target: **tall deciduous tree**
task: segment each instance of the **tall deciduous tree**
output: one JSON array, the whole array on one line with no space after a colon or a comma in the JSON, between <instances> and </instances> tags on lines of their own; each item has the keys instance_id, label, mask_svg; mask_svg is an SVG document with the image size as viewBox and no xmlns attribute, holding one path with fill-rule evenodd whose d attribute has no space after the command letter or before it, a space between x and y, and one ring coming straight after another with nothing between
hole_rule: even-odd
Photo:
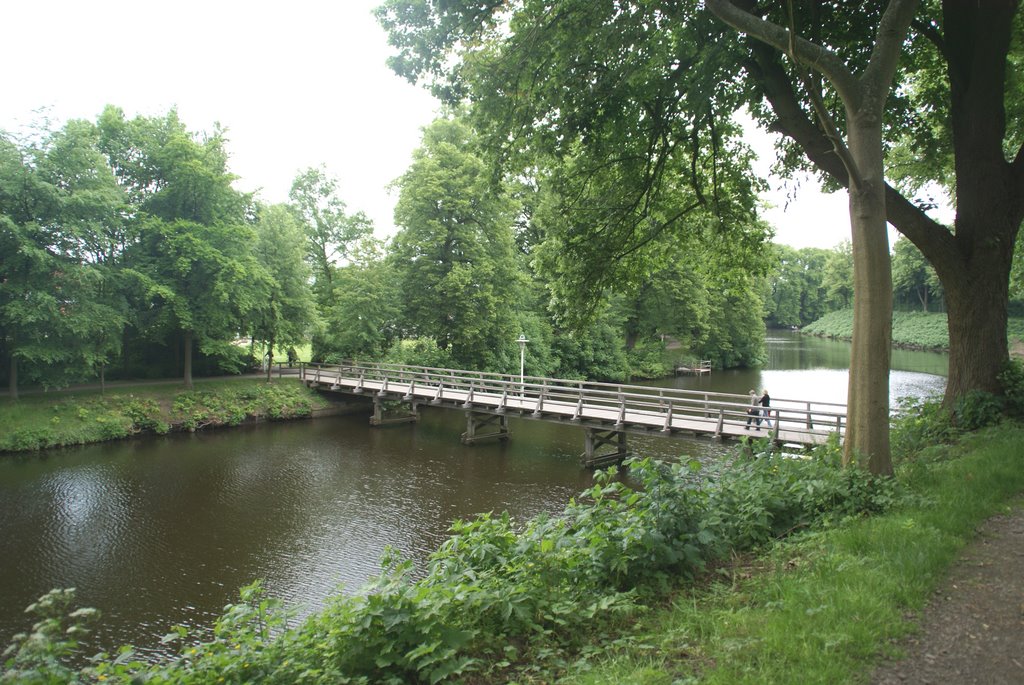
<instances>
[{"instance_id":1,"label":"tall deciduous tree","mask_svg":"<svg viewBox=\"0 0 1024 685\"><path fill-rule=\"evenodd\" d=\"M305 250L305 232L287 205L274 205L260 209L255 226L256 240L254 248L255 258L265 274L264 291L256 293L257 300L250 315L253 339L264 342L267 356L272 361L275 349L302 343L310 337L317 320L316 307L309 284L310 271L304 260ZM268 383L271 377L271 366L268 362L266 371Z\"/></svg>"},{"instance_id":2,"label":"tall deciduous tree","mask_svg":"<svg viewBox=\"0 0 1024 685\"><path fill-rule=\"evenodd\" d=\"M313 359L335 362L344 359L381 358L394 341L398 331L400 315L398 288L394 266L385 259L383 245L374 238L366 238L353 246L348 255L348 264L336 270L334 278L334 290L329 303L323 310L324 326L313 339Z\"/></svg>"},{"instance_id":3,"label":"tall deciduous tree","mask_svg":"<svg viewBox=\"0 0 1024 685\"><path fill-rule=\"evenodd\" d=\"M949 318L950 362L946 404L974 390L1001 392L999 377L1008 356L1006 340L1008 281L1012 249L1024 212L1024 153L1021 123L1024 104L1022 84L1009 67L1020 60L1024 32L1017 0L970 1L922 1L905 40L907 49L897 77L899 88L890 93L883 134L891 150L886 171L893 184L885 185L885 210L888 221L917 246L935 269L943 287ZM798 152L836 186L850 187L849 174L825 128L818 125L793 67L779 59L782 53L753 41L743 65L756 84L762 122L796 143ZM796 5L796 33L836 47L851 62L864 66L872 36L882 28L883 4L859 6L856 16L840 5L816 2ZM955 202L956 214L952 230L927 214L934 202L914 194L927 191L930 184L939 184ZM784 7L743 1L743 6L756 14L770 14L788 24ZM844 112L833 108L833 116L841 120Z\"/></svg>"},{"instance_id":4,"label":"tall deciduous tree","mask_svg":"<svg viewBox=\"0 0 1024 685\"><path fill-rule=\"evenodd\" d=\"M306 231L306 257L316 277L316 288L321 306L326 306L332 290L334 270L346 256L351 246L359 240L373 233L372 221L363 213L348 214L346 205L338 195L338 185L336 179L330 177L323 168L309 168L298 175L293 182L289 197L296 212Z\"/></svg>"},{"instance_id":5,"label":"tall deciduous tree","mask_svg":"<svg viewBox=\"0 0 1024 685\"><path fill-rule=\"evenodd\" d=\"M908 239L900 238L895 242L892 259L894 294L906 301L916 302L924 312L929 311L929 303L936 297L941 297L942 293L941 285L934 270L928 263L920 252Z\"/></svg>"},{"instance_id":6,"label":"tall deciduous tree","mask_svg":"<svg viewBox=\"0 0 1024 685\"><path fill-rule=\"evenodd\" d=\"M822 285L825 290L827 303L830 310L846 309L850 307L854 298L853 281L853 255L851 242L847 240L841 243L830 251L825 258Z\"/></svg>"},{"instance_id":7,"label":"tall deciduous tree","mask_svg":"<svg viewBox=\"0 0 1024 685\"><path fill-rule=\"evenodd\" d=\"M660 189L671 154L682 149L721 151L729 128L723 122L744 100L762 115L766 110L762 99L777 79L790 94L793 107L814 132L853 191L855 278L862 291L855 300L862 331L854 345L848 458L856 451L879 455L870 467L879 472L889 472L887 366L891 296L885 228L886 210L881 140L886 102L916 3L894 0L885 12L873 6L857 14L856 21L826 3L800 3L796 11L824 30L805 34L788 30L786 6L771 2L762 13L756 2L707 2L704 6L757 39L748 46L695 3L584 3L577 0L468 3L446 3L443 10L418 11L407 0L391 0L378 13L402 53L392 62L401 74L432 77L439 92L468 93L483 113L502 112L507 116L490 116L505 137L536 128L543 132L529 138L534 147L545 143L555 151L581 140L648 141L635 150L651 162L639 188ZM720 164L702 164L695 153L693 169L711 172L689 174L689 185L696 190L714 188L714 172L730 168ZM793 56L791 73L781 68L769 73L756 58L778 66L781 54ZM608 136L612 121L629 135ZM768 97L781 121L780 103ZM808 93L807 101L795 98L796 91ZM610 150L609 165L621 158Z\"/></svg>"},{"instance_id":8,"label":"tall deciduous tree","mask_svg":"<svg viewBox=\"0 0 1024 685\"><path fill-rule=\"evenodd\" d=\"M17 397L20 362L28 365L33 380L49 385L60 385L93 370L101 371L115 353L125 314L111 268L115 250L113 239L125 202L98 148L95 128L86 122L71 121L60 131L43 133L40 139L19 142L6 135L0 137L0 292L0 342L5 352L11 397Z\"/></svg>"},{"instance_id":9,"label":"tall deciduous tree","mask_svg":"<svg viewBox=\"0 0 1024 685\"><path fill-rule=\"evenodd\" d=\"M108 107L100 117L101 142L121 183L139 210L133 218L139 239L125 251L132 275L139 281L143 302L138 304L145 315L138 322L144 333L154 340L169 331L180 333L183 355L183 376L186 387L192 387L192 355L194 344L208 354L230 358L231 344L259 303L268 276L252 256L257 235L247 223L252 199L231 187L235 178L228 170L222 130L209 135L194 135L185 128L173 110L164 117L126 119L122 111Z\"/></svg>"},{"instance_id":10,"label":"tall deciduous tree","mask_svg":"<svg viewBox=\"0 0 1024 685\"><path fill-rule=\"evenodd\" d=\"M395 211L395 223L401 228L394 238L392 256L399 282L405 318L412 335L432 338L441 350L451 350L453 359L469 368L506 371L505 359L515 337L513 327L521 285L514 255L512 228L515 206L501 186L494 183L489 169L479 155L473 131L457 119L440 119L424 130L423 145L415 152L411 168L396 182L400 192Z\"/></svg>"},{"instance_id":11,"label":"tall deciduous tree","mask_svg":"<svg viewBox=\"0 0 1024 685\"><path fill-rule=\"evenodd\" d=\"M727 0L707 0L710 10L736 29L787 55L794 62L797 75L815 112L818 123L833 145L833 151L846 171L848 185L854 265L854 321L848 395L848 426L844 444L844 461L865 458L872 473L892 474L889 438L889 367L892 333L892 284L886 218L883 128L886 102L892 87L902 47L918 1L914 0L892 0L879 21L873 44L862 48L869 55L866 66L857 73L841 53L797 35L792 21L787 29L742 9ZM828 81L841 102L845 132L841 128L834 113L824 105L823 77Z\"/></svg>"}]
</instances>

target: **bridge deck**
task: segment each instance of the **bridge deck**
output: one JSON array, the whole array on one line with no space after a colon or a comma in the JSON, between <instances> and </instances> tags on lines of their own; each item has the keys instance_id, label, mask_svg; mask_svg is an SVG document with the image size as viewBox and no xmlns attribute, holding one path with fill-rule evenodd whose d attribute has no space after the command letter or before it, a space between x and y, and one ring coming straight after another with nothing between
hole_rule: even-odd
<instances>
[{"instance_id":1,"label":"bridge deck","mask_svg":"<svg viewBox=\"0 0 1024 685\"><path fill-rule=\"evenodd\" d=\"M642 386L607 384L559 379L514 376L412 366L376 364L303 365L291 370L282 369L282 373L296 373L304 382L331 391L430 404L476 412L498 414L515 414L526 418L567 423L622 432L701 435L719 438L768 437L777 443L809 446L824 443L830 434L838 431L841 437L845 427L845 405L774 398L770 410L771 428L762 423L760 432L748 424L749 397L742 395L704 392Z\"/></svg>"}]
</instances>

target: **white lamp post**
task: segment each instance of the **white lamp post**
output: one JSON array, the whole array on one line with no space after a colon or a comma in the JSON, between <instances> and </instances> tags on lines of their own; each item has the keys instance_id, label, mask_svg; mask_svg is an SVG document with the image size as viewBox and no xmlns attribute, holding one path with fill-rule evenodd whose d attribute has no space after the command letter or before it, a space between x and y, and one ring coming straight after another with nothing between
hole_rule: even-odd
<instances>
[{"instance_id":1,"label":"white lamp post","mask_svg":"<svg viewBox=\"0 0 1024 685\"><path fill-rule=\"evenodd\" d=\"M523 392L525 391L524 378L525 345L529 342L522 332L517 340L520 348L520 381Z\"/></svg>"}]
</instances>

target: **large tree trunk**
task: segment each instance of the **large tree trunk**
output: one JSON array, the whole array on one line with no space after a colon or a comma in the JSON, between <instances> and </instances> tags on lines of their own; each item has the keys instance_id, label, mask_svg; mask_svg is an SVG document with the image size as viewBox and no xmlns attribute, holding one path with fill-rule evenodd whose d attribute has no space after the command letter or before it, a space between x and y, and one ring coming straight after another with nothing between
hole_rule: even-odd
<instances>
[{"instance_id":1,"label":"large tree trunk","mask_svg":"<svg viewBox=\"0 0 1024 685\"><path fill-rule=\"evenodd\" d=\"M978 390L998 394L1002 392L998 378L1008 362L1007 325L1008 282L1012 250L980 249L966 268L947 275L943 280L948 314L950 350L949 357L949 373L945 396L945 406L950 407L969 392Z\"/></svg>"},{"instance_id":2,"label":"large tree trunk","mask_svg":"<svg viewBox=\"0 0 1024 685\"><path fill-rule=\"evenodd\" d=\"M854 319L848 392L848 427L844 444L844 464L857 463L866 460L866 466L873 474L892 475L889 430L889 375L892 333L892 282L884 197L885 188L880 118L873 112L865 116L850 115L848 127L848 148L861 177L851 184L849 195L854 272Z\"/></svg>"},{"instance_id":3,"label":"large tree trunk","mask_svg":"<svg viewBox=\"0 0 1024 685\"><path fill-rule=\"evenodd\" d=\"M266 374L266 382L271 383L271 375L274 345L274 340L272 336L268 341L266 356L267 361Z\"/></svg>"},{"instance_id":4,"label":"large tree trunk","mask_svg":"<svg viewBox=\"0 0 1024 685\"><path fill-rule=\"evenodd\" d=\"M191 330L186 330L183 335L184 373L184 383L186 388L190 390L193 389L192 368L192 355L193 333Z\"/></svg>"},{"instance_id":5,"label":"large tree trunk","mask_svg":"<svg viewBox=\"0 0 1024 685\"><path fill-rule=\"evenodd\" d=\"M1018 2L1011 0L972 3L943 0L943 21L951 100L950 113L956 176L955 255L947 262L941 259L933 261L947 296L950 345L950 368L944 404L948 407L972 390L1002 393L998 377L1008 359L1006 335L1009 275L1015 241L1024 208L1024 158L1019 150L1014 161L1008 163L1004 147L1006 131L1005 97L1007 60Z\"/></svg>"}]
</instances>

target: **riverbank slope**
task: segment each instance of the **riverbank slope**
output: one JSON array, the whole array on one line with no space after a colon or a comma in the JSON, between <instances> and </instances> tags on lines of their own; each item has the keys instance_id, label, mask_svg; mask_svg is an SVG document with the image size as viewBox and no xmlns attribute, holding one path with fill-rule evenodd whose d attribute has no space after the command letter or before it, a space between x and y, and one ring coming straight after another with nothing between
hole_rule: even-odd
<instances>
[{"instance_id":1,"label":"riverbank slope","mask_svg":"<svg viewBox=\"0 0 1024 685\"><path fill-rule=\"evenodd\" d=\"M948 352L949 346L947 315L943 313L905 312L893 312L893 345L897 347ZM852 338L853 322L853 310L843 310L830 313L802 328L801 332L818 336L848 341ZM1007 335L1011 348L1024 348L1024 318L1012 318L1008 320Z\"/></svg>"},{"instance_id":2,"label":"riverbank slope","mask_svg":"<svg viewBox=\"0 0 1024 685\"><path fill-rule=\"evenodd\" d=\"M1015 668L1012 678L969 679L968 674L992 675L998 666L971 660L985 658L981 650L959 650L960 661L936 651L927 653L930 661L945 660L943 673L964 676L926 680L911 671L922 650L955 634L970 644L997 636L1017 636L1001 648L1017 658L1024 631L1018 612L974 615L935 634L935 605L955 599L965 606L985 606L984 592L1011 596L997 585L957 585L958 561L993 515L1019 521L1024 489L1024 424L1008 423L967 435L952 445L930 445L897 466L897 478L909 495L885 514L851 519L838 527L806 532L779 540L759 556L736 556L729 565L716 570L709 585L680 591L666 605L651 612L596 659L574 665L559 682L568 685L704 683L888 683L893 671L903 674L906 683L943 682L1018 682L1019 668L1008 658L1006 668ZM1020 541L1008 536L989 539L989 544L1002 544L1011 555ZM1005 582L1018 584L1019 565ZM984 626L985 635L969 634L972 626Z\"/></svg>"},{"instance_id":3,"label":"riverbank slope","mask_svg":"<svg viewBox=\"0 0 1024 685\"><path fill-rule=\"evenodd\" d=\"M174 431L193 431L207 428L238 425L247 421L282 420L309 417L332 406L330 401L306 387L296 379L277 379L268 384L261 378L198 379L193 390L187 390L179 383L156 383L140 385L122 385L104 390L90 389L27 395L16 401L0 399L0 452L15 452L93 443L125 438L146 433L163 434Z\"/></svg>"}]
</instances>

